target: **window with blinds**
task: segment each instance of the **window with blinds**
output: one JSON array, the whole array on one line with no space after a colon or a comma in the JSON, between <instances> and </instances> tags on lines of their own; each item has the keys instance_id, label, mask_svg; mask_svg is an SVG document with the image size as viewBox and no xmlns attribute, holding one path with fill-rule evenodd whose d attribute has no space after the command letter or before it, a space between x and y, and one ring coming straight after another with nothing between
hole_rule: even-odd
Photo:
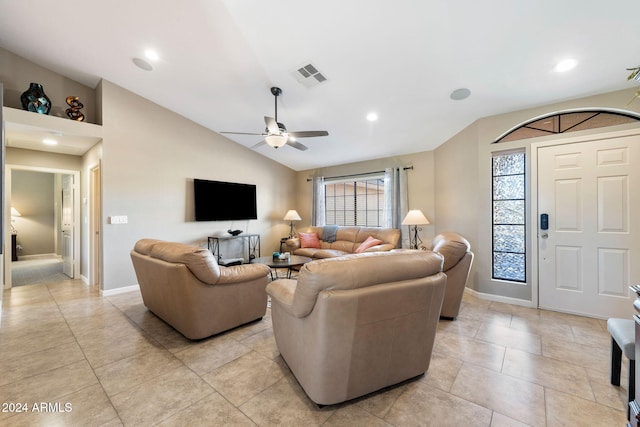
<instances>
[{"instance_id":1,"label":"window with blinds","mask_svg":"<svg viewBox=\"0 0 640 427\"><path fill-rule=\"evenodd\" d=\"M346 181L325 183L325 209L326 223L347 226L381 227L383 223L384 203L384 179L380 177L369 177L360 179L356 178Z\"/></svg>"}]
</instances>

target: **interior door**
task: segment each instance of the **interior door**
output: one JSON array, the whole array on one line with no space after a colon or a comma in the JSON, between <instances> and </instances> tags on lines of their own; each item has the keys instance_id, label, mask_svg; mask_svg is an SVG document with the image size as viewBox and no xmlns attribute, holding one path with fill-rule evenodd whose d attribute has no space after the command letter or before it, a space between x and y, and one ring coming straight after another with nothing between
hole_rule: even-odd
<instances>
[{"instance_id":1,"label":"interior door","mask_svg":"<svg viewBox=\"0 0 640 427\"><path fill-rule=\"evenodd\" d=\"M91 278L90 285L101 285L101 224L101 168L99 165L91 169L90 182L90 187L91 213L90 230L91 236L90 240L91 248L90 258L91 270Z\"/></svg>"},{"instance_id":2,"label":"interior door","mask_svg":"<svg viewBox=\"0 0 640 427\"><path fill-rule=\"evenodd\" d=\"M639 214L639 176L638 172L640 136L635 135L588 142L538 148L538 194L539 306L543 308L597 317L630 317L634 312L628 286L640 280L639 261L640 251ZM542 214L548 214L548 228L544 223Z\"/></svg>"},{"instance_id":3,"label":"interior door","mask_svg":"<svg viewBox=\"0 0 640 427\"><path fill-rule=\"evenodd\" d=\"M70 174L62 176L62 225L61 229L62 235L62 251L63 273L71 278L74 278L74 217L73 213L74 203L74 176Z\"/></svg>"}]
</instances>

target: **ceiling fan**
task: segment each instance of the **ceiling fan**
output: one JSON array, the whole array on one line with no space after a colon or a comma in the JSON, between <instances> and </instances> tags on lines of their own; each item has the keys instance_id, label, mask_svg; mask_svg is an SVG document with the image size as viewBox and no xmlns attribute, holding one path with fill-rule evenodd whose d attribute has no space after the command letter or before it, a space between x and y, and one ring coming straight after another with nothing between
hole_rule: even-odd
<instances>
[{"instance_id":1,"label":"ceiling fan","mask_svg":"<svg viewBox=\"0 0 640 427\"><path fill-rule=\"evenodd\" d=\"M288 131L283 123L278 122L277 109L277 104L278 96L282 94L282 90L277 87L272 87L270 92L274 95L275 103L275 117L264 116L266 127L265 132L259 133L233 132L220 132L224 134L253 135L257 135L264 136L264 139L251 148L256 148L266 143L270 146L277 149L286 144L300 150L307 150L308 147L296 141L299 138L328 136L328 131L298 131L292 132Z\"/></svg>"}]
</instances>

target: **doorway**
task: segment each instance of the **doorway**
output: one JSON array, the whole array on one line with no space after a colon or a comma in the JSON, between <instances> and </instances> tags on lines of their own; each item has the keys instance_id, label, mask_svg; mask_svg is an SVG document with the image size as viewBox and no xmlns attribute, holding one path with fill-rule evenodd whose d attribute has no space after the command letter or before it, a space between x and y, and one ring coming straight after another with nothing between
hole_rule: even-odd
<instances>
[{"instance_id":1,"label":"doorway","mask_svg":"<svg viewBox=\"0 0 640 427\"><path fill-rule=\"evenodd\" d=\"M79 171L12 165L6 165L5 184L6 204L15 209L14 203L25 203L19 218L6 217L5 230L16 229L17 234L8 233L5 237L5 248L13 248L4 252L4 277L5 289L13 286L13 259L19 258L19 262L28 260L30 265L24 263L16 267L16 273L22 274L20 284L41 282L46 275L60 279L78 278L80 274L79 256L80 252L79 225L80 207L78 199L79 187ZM44 184L43 193L30 198L13 197L14 173L20 179L31 179ZM12 238L16 238L15 254L12 243ZM65 274L62 273L63 264L66 264ZM67 190L62 191L64 181Z\"/></svg>"},{"instance_id":2,"label":"doorway","mask_svg":"<svg viewBox=\"0 0 640 427\"><path fill-rule=\"evenodd\" d=\"M614 317L631 317L633 313L632 296L628 286L640 280L640 265L632 261L640 255L640 220L636 214L640 208L640 199L636 196L640 190L640 174L636 165L640 164L640 133L636 131L604 133L596 137L577 139L560 144L542 143L532 146L533 168L535 172L532 223L537 225L537 271L538 307L546 309L603 318ZM548 226L544 222L541 215L547 215Z\"/></svg>"}]
</instances>

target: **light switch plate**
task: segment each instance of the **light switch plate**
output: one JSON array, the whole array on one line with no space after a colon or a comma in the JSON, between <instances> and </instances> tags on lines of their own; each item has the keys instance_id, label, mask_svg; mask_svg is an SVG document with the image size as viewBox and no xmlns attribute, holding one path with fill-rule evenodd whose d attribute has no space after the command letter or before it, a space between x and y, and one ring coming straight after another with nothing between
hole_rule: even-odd
<instances>
[{"instance_id":1,"label":"light switch plate","mask_svg":"<svg viewBox=\"0 0 640 427\"><path fill-rule=\"evenodd\" d=\"M124 224L128 223L128 217L125 215L122 215L118 216L111 216L110 219L110 224Z\"/></svg>"}]
</instances>

